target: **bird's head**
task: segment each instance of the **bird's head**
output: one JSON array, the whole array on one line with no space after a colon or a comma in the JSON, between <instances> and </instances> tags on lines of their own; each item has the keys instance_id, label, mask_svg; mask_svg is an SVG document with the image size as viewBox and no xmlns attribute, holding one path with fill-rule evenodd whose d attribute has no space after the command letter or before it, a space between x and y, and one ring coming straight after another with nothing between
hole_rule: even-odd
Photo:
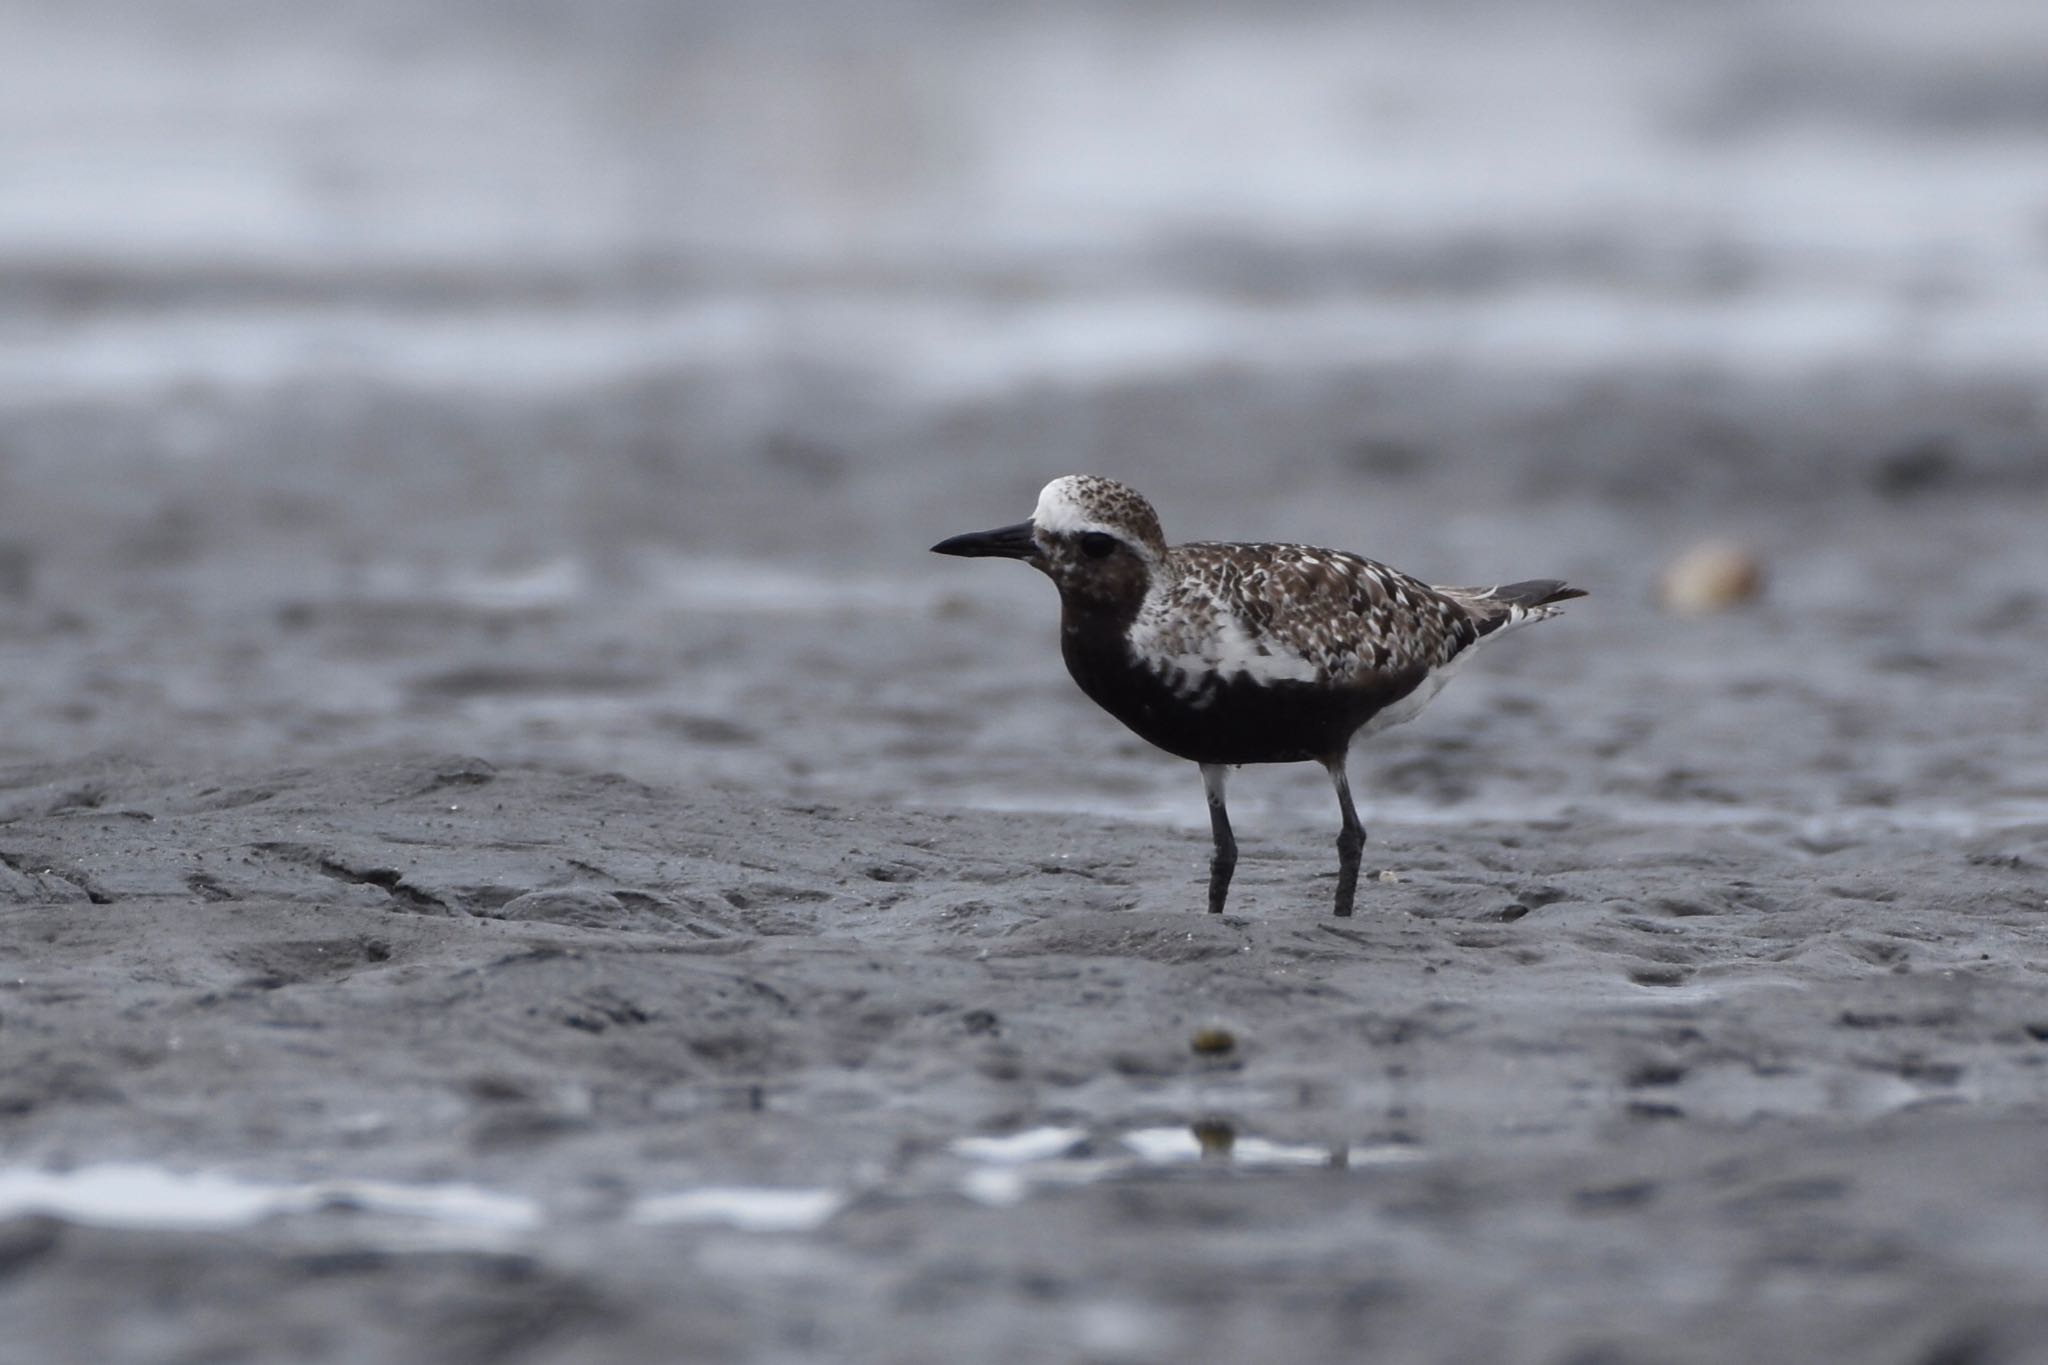
<instances>
[{"instance_id":1,"label":"bird's head","mask_svg":"<svg viewBox=\"0 0 2048 1365\"><path fill-rule=\"evenodd\" d=\"M972 557L1004 557L1024 560L1051 578L1068 600L1109 604L1141 601L1150 583L1152 570L1165 558L1166 546L1156 513L1143 497L1126 485L1097 475L1068 475L1051 481L1042 491L1031 520L1010 526L952 537L932 547L935 553Z\"/></svg>"}]
</instances>

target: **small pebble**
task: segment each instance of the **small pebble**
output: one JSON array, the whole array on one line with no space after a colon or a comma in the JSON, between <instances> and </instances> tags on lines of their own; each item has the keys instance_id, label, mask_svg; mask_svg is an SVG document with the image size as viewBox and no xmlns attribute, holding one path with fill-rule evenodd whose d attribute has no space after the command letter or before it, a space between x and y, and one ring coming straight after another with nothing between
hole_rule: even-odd
<instances>
[{"instance_id":1,"label":"small pebble","mask_svg":"<svg viewBox=\"0 0 2048 1365\"><path fill-rule=\"evenodd\" d=\"M1220 1027L1206 1027L1195 1032L1191 1039L1191 1049L1199 1055L1212 1056L1227 1054L1236 1048L1236 1039L1232 1033Z\"/></svg>"},{"instance_id":2,"label":"small pebble","mask_svg":"<svg viewBox=\"0 0 2048 1365\"><path fill-rule=\"evenodd\" d=\"M1234 1126L1225 1120L1212 1118L1195 1121L1191 1126L1192 1135L1196 1138L1201 1156L1206 1159L1228 1159L1234 1147L1235 1133Z\"/></svg>"}]
</instances>

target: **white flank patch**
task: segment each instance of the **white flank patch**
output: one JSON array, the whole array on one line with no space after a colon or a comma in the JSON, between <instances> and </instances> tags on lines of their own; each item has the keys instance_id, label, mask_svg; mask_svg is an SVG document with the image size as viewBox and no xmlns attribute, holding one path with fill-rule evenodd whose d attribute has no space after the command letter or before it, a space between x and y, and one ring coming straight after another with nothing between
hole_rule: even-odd
<instances>
[{"instance_id":1,"label":"white flank patch","mask_svg":"<svg viewBox=\"0 0 2048 1365\"><path fill-rule=\"evenodd\" d=\"M1323 674L1315 664L1268 639L1265 654L1225 599L1212 596L1208 613L1189 613L1168 602L1164 593L1155 586L1141 607L1128 636L1130 648L1144 665L1167 679L1178 695L1191 696L1203 692L1211 681L1244 675L1257 684L1318 681Z\"/></svg>"},{"instance_id":2,"label":"white flank patch","mask_svg":"<svg viewBox=\"0 0 2048 1365\"><path fill-rule=\"evenodd\" d=\"M1431 670L1409 694L1375 714L1353 737L1353 743L1360 737L1378 732L1414 719L1484 642L1483 638L1467 646L1447 662Z\"/></svg>"}]
</instances>

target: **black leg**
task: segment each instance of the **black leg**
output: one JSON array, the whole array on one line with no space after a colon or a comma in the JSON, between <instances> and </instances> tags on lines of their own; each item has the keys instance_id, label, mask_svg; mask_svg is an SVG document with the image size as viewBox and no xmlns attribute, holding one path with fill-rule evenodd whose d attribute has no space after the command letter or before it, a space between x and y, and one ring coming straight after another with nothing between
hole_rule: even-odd
<instances>
[{"instance_id":1,"label":"black leg","mask_svg":"<svg viewBox=\"0 0 2048 1365\"><path fill-rule=\"evenodd\" d=\"M1339 878L1333 913L1340 918L1352 916L1361 854L1366 841L1366 832L1357 815L1349 789L1344 757L1340 755L1335 759L1326 761L1340 805L1342 824L1337 844L1340 859Z\"/></svg>"},{"instance_id":2,"label":"black leg","mask_svg":"<svg viewBox=\"0 0 2048 1365\"><path fill-rule=\"evenodd\" d=\"M1227 769L1221 765L1202 764L1201 768L1210 812L1214 850L1210 869L1209 892L1209 912L1222 913L1236 862L1237 850L1225 807L1224 787Z\"/></svg>"}]
</instances>

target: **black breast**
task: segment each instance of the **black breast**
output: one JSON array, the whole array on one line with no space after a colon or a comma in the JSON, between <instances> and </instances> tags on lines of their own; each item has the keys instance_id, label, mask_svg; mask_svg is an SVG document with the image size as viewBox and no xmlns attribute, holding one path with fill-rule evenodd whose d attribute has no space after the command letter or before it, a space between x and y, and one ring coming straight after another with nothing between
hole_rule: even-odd
<instances>
[{"instance_id":1,"label":"black breast","mask_svg":"<svg viewBox=\"0 0 2048 1365\"><path fill-rule=\"evenodd\" d=\"M1071 675L1089 697L1145 740L1175 755L1198 763L1239 764L1319 760L1341 753L1355 731L1381 709L1413 691L1427 671L1419 667L1397 676L1380 676L1360 684L1337 686L1298 681L1259 683L1242 674L1212 679L1194 694L1136 662L1125 642L1125 625L1070 611L1063 613L1063 654Z\"/></svg>"}]
</instances>

